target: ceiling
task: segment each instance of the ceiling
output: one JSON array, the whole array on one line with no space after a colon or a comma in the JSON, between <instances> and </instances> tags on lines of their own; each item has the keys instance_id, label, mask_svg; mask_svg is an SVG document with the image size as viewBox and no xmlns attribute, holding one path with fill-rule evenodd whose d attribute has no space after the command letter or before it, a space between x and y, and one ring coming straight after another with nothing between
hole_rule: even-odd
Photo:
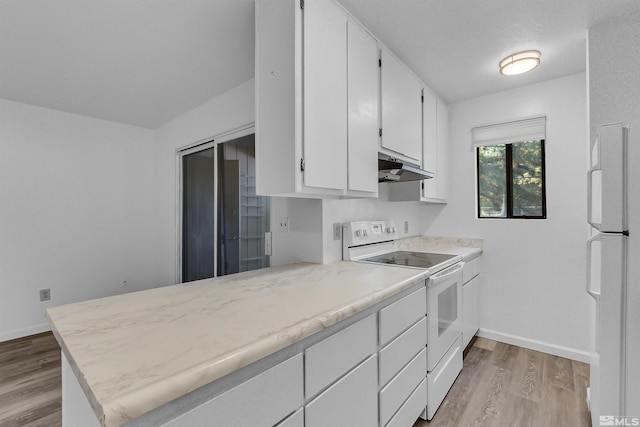
<instances>
[{"instance_id":1,"label":"ceiling","mask_svg":"<svg viewBox=\"0 0 640 427\"><path fill-rule=\"evenodd\" d=\"M0 0L0 98L151 128L155 128L173 118L252 78L254 73L254 0ZM341 0L342 4L405 62L448 103L584 71L586 28L613 16L640 10L639 0ZM496 65L504 56L524 49L539 49L543 54L540 68L524 75L511 77L500 76Z\"/></svg>"}]
</instances>

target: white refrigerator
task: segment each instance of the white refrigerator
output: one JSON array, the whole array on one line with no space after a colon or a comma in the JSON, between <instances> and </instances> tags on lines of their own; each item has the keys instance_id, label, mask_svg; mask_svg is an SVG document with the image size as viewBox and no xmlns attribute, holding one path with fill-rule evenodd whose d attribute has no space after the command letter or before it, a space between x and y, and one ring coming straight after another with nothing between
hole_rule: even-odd
<instances>
[{"instance_id":1,"label":"white refrigerator","mask_svg":"<svg viewBox=\"0 0 640 427\"><path fill-rule=\"evenodd\" d=\"M628 189L628 129L619 123L599 126L598 134L591 146L591 166L588 173L588 220L592 227L592 236L587 243L587 292L595 299L595 339L590 366L590 386L588 390L588 398L593 426L607 425L612 417L625 417L639 414L628 414L628 387L637 385L628 384L628 360L627 348L629 341L638 332L637 325L630 325L627 319L627 299L630 269L628 250L632 235L629 230Z\"/></svg>"}]
</instances>

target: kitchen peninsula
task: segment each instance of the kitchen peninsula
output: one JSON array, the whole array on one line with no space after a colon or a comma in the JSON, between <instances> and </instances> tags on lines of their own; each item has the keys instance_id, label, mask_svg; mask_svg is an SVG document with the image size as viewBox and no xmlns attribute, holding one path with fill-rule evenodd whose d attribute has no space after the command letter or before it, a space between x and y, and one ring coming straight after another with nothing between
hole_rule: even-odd
<instances>
[{"instance_id":1,"label":"kitchen peninsula","mask_svg":"<svg viewBox=\"0 0 640 427\"><path fill-rule=\"evenodd\" d=\"M256 421L273 425L288 417L284 425L297 425L302 418L301 408L308 400L308 388L304 392L302 352L339 335L342 331L354 333L353 346L360 346L358 340L376 327L376 312L421 291L429 271L340 261L329 264L295 264L270 268L51 308L47 312L53 331L63 350L63 422L69 425L95 426L142 425L181 425L182 415L210 402L240 386L264 379L271 382L273 393L268 388L258 388L265 405L252 404L250 411L240 411L250 425L256 425ZM352 361L377 368L377 328L372 349L366 356ZM478 255L481 248L460 248L463 256ZM224 407L231 412L239 409L223 399ZM356 367L347 377L361 369Z\"/></svg>"}]
</instances>

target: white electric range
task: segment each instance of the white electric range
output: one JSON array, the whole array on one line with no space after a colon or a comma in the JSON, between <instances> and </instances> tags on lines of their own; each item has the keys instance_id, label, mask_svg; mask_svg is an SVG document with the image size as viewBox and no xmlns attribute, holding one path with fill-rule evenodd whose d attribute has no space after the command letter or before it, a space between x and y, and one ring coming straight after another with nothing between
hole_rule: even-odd
<instances>
[{"instance_id":1,"label":"white electric range","mask_svg":"<svg viewBox=\"0 0 640 427\"><path fill-rule=\"evenodd\" d=\"M400 250L398 243L399 235L393 221L358 221L343 223L343 259L352 261L385 264L395 267L429 270L430 276L426 281L427 293L427 397L426 417L430 421L462 368L462 269L464 264L461 257L456 255Z\"/></svg>"}]
</instances>

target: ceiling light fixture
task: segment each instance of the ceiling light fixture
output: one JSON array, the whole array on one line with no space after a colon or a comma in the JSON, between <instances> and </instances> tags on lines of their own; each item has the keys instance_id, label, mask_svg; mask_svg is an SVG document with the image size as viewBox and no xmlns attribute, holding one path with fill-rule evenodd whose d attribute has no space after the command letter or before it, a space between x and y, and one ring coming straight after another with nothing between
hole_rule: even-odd
<instances>
[{"instance_id":1,"label":"ceiling light fixture","mask_svg":"<svg viewBox=\"0 0 640 427\"><path fill-rule=\"evenodd\" d=\"M536 50L531 50L527 51L524 51L513 54L505 58L499 63L500 73L507 76L521 74L529 71L537 67L540 63L540 59L541 53Z\"/></svg>"}]
</instances>

